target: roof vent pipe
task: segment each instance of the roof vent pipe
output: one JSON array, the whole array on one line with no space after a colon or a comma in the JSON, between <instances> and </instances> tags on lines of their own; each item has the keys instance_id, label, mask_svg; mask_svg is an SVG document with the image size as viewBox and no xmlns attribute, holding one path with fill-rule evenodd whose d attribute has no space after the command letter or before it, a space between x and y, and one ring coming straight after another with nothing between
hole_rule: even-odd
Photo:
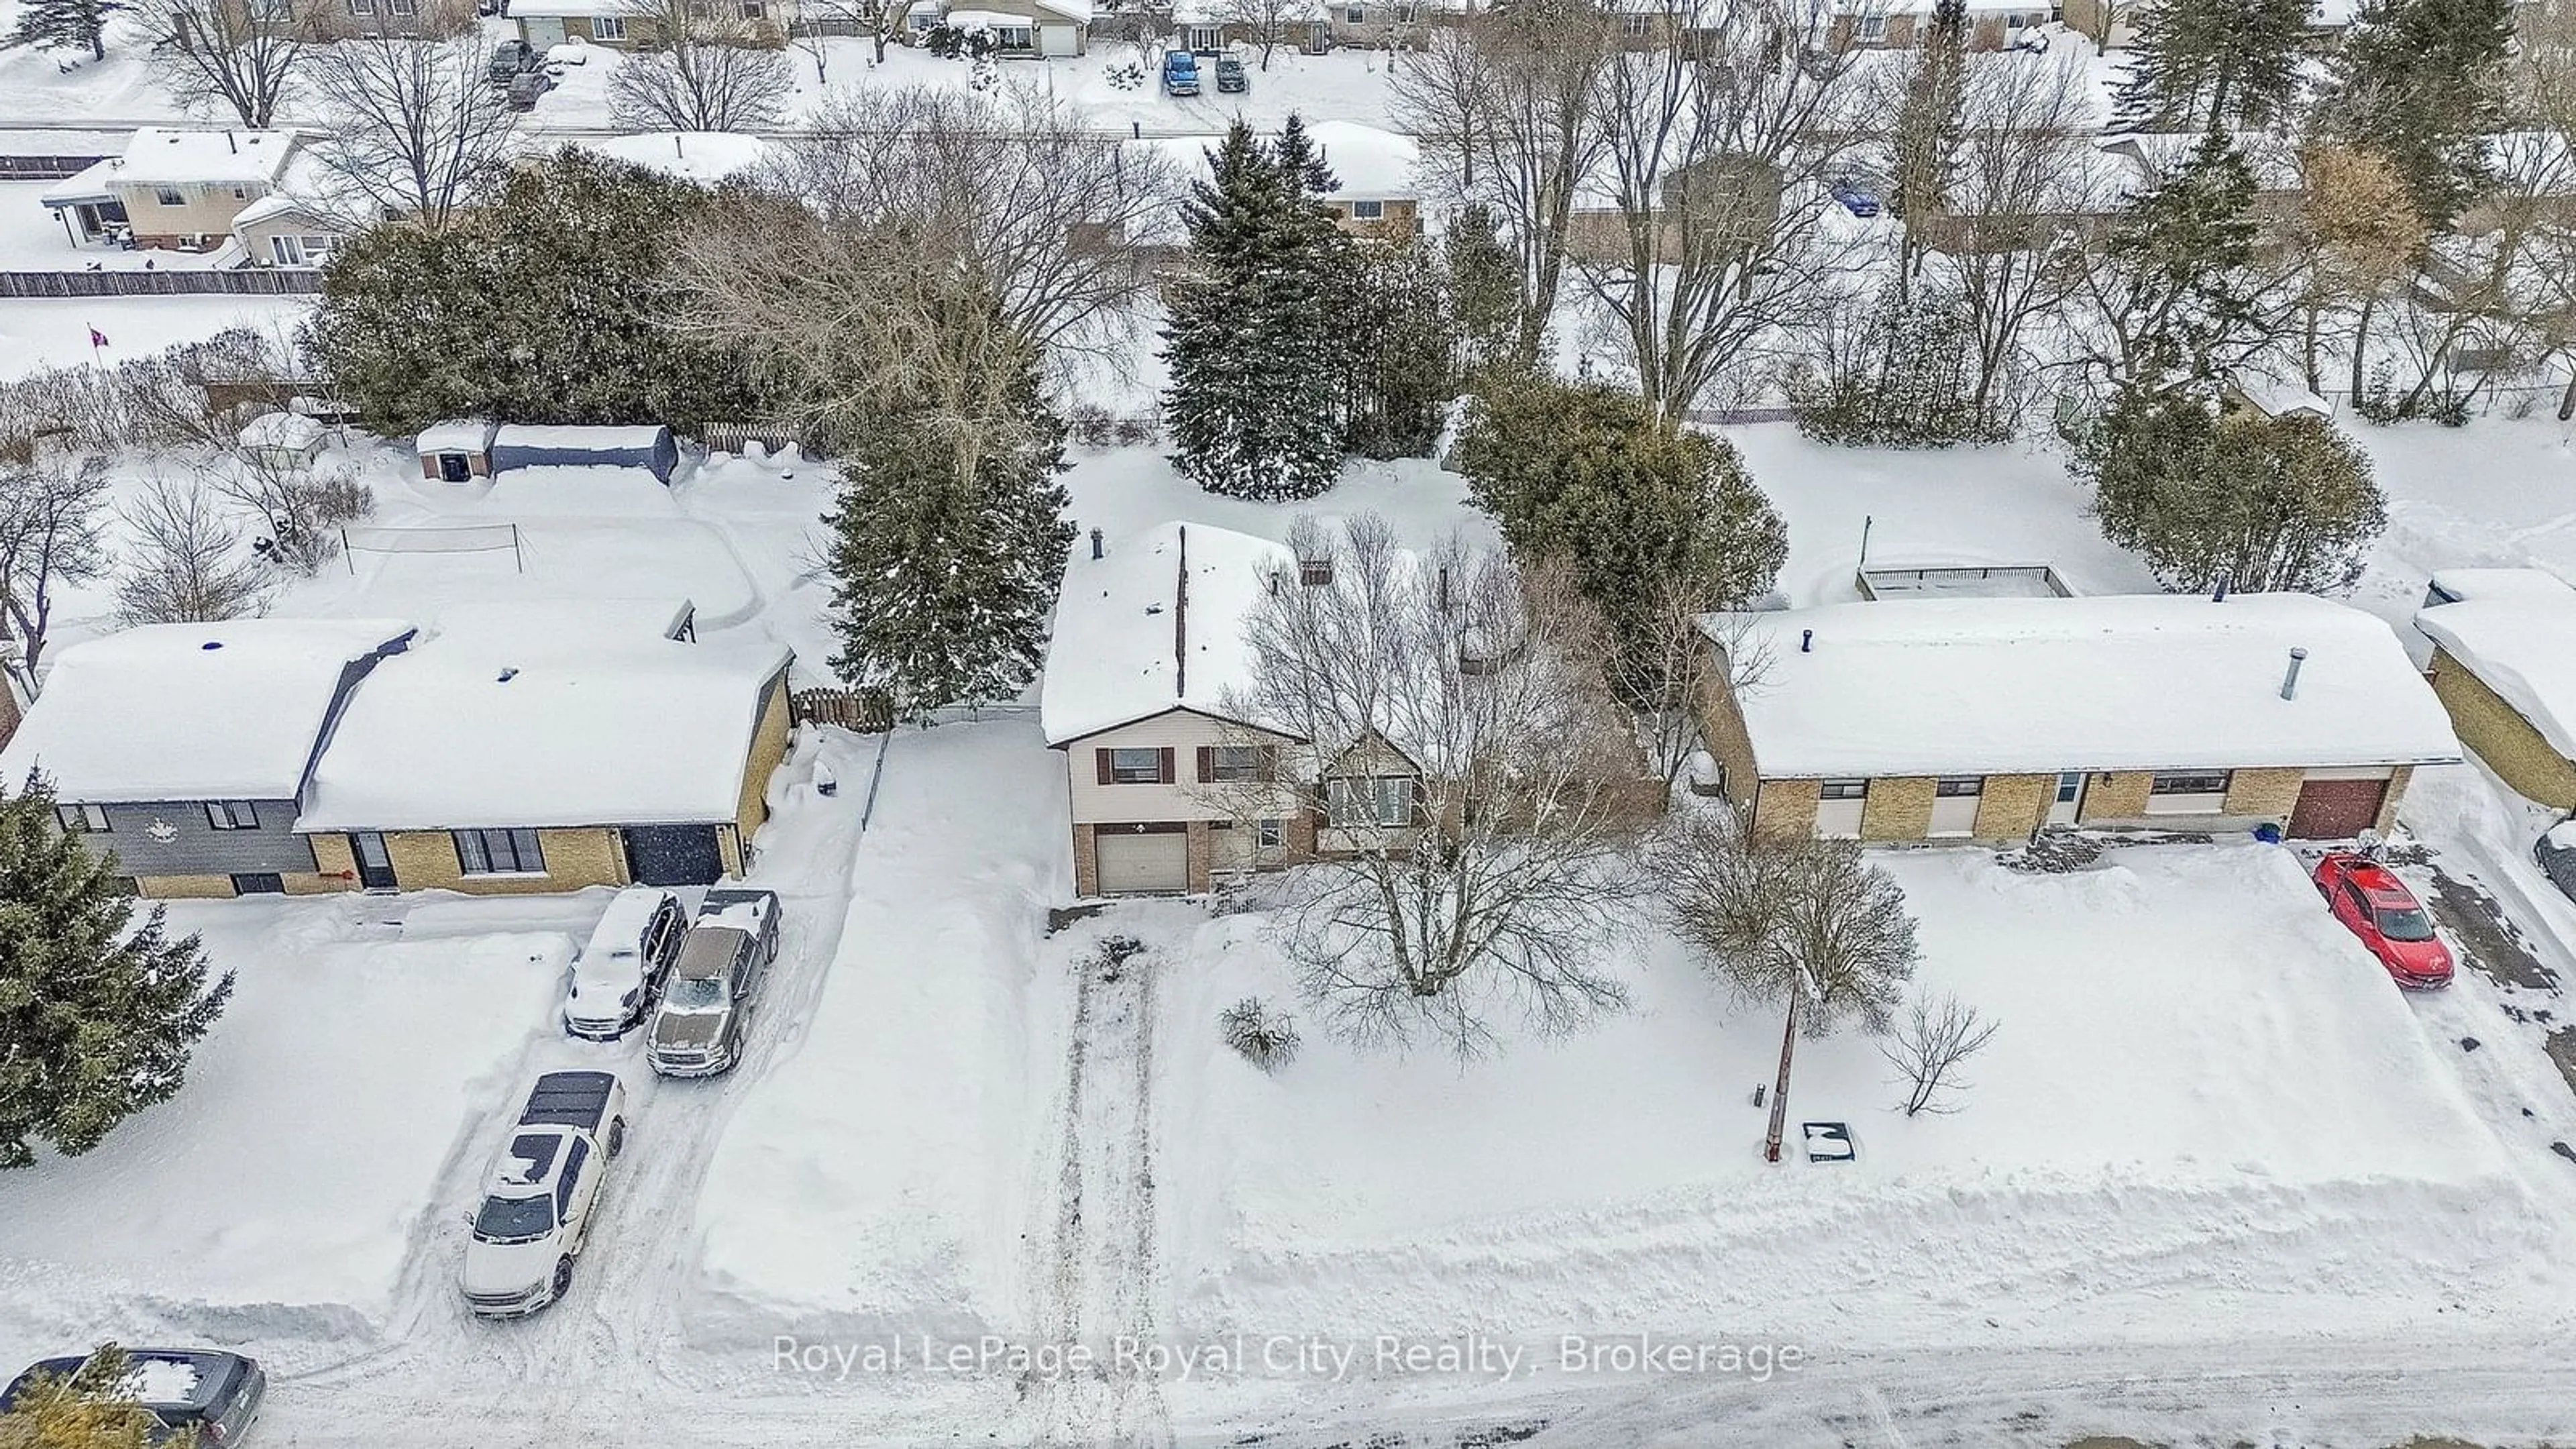
<instances>
[{"instance_id":1,"label":"roof vent pipe","mask_svg":"<svg viewBox=\"0 0 2576 1449\"><path fill-rule=\"evenodd\" d=\"M1103 529L1095 527L1089 531L1089 536L1092 560L1100 560L1105 556Z\"/></svg>"},{"instance_id":2,"label":"roof vent pipe","mask_svg":"<svg viewBox=\"0 0 2576 1449\"><path fill-rule=\"evenodd\" d=\"M1802 635L1800 653L1812 652L1812 645L1814 630L1810 628L1802 630Z\"/></svg>"},{"instance_id":3,"label":"roof vent pipe","mask_svg":"<svg viewBox=\"0 0 2576 1449\"><path fill-rule=\"evenodd\" d=\"M2293 647L2289 652L2289 663L2280 691L2280 697L2284 700L2294 700L2303 662L2308 654L2304 648Z\"/></svg>"}]
</instances>

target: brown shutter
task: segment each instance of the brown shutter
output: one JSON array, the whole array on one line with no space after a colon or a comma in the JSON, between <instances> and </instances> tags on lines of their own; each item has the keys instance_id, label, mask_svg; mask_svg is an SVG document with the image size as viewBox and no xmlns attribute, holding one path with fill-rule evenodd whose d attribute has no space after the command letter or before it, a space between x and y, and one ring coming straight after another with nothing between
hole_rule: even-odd
<instances>
[{"instance_id":1,"label":"brown shutter","mask_svg":"<svg viewBox=\"0 0 2576 1449\"><path fill-rule=\"evenodd\" d=\"M1159 783L1170 784L1177 782L1174 747L1162 747L1159 752Z\"/></svg>"},{"instance_id":2,"label":"brown shutter","mask_svg":"<svg viewBox=\"0 0 2576 1449\"><path fill-rule=\"evenodd\" d=\"M1207 783L1213 781L1212 754L1212 747L1203 745L1195 749L1196 778L1199 783Z\"/></svg>"},{"instance_id":3,"label":"brown shutter","mask_svg":"<svg viewBox=\"0 0 2576 1449\"><path fill-rule=\"evenodd\" d=\"M1418 776L1413 779L1412 797L1413 801L1413 822L1417 827L1429 823L1427 805L1427 788L1424 781Z\"/></svg>"},{"instance_id":4,"label":"brown shutter","mask_svg":"<svg viewBox=\"0 0 2576 1449\"><path fill-rule=\"evenodd\" d=\"M1275 782L1278 777L1278 772L1280 752L1277 746L1261 746L1258 755L1258 777L1263 783Z\"/></svg>"},{"instance_id":5,"label":"brown shutter","mask_svg":"<svg viewBox=\"0 0 2576 1449\"><path fill-rule=\"evenodd\" d=\"M1096 775L1096 783L1106 785L1113 783L1112 753L1109 749L1095 749Z\"/></svg>"}]
</instances>

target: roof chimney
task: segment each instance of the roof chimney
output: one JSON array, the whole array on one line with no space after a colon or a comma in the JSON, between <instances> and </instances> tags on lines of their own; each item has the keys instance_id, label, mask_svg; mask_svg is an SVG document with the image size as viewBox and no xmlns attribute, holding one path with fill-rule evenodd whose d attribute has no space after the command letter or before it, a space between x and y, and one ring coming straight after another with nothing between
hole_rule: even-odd
<instances>
[{"instance_id":1,"label":"roof chimney","mask_svg":"<svg viewBox=\"0 0 2576 1449\"><path fill-rule=\"evenodd\" d=\"M2294 700L2303 662L2308 654L2304 648L2293 647L2289 652L2289 664L2280 691L2280 697L2285 700Z\"/></svg>"},{"instance_id":2,"label":"roof chimney","mask_svg":"<svg viewBox=\"0 0 2576 1449\"><path fill-rule=\"evenodd\" d=\"M1812 645L1814 630L1810 628L1802 630L1800 653L1812 652Z\"/></svg>"},{"instance_id":3,"label":"roof chimney","mask_svg":"<svg viewBox=\"0 0 2576 1449\"><path fill-rule=\"evenodd\" d=\"M1089 532L1089 536L1092 560L1101 560L1104 556L1104 534L1102 528L1094 527Z\"/></svg>"}]
</instances>

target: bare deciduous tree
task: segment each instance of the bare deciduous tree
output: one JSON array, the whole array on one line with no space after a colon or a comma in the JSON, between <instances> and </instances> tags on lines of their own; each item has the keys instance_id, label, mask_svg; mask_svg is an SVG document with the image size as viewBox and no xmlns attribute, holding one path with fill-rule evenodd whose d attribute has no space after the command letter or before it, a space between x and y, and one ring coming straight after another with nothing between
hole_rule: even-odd
<instances>
[{"instance_id":1,"label":"bare deciduous tree","mask_svg":"<svg viewBox=\"0 0 2576 1449\"><path fill-rule=\"evenodd\" d=\"M883 64L888 44L904 35L910 16L920 0L801 0L791 32L799 44L806 48L816 64L818 81L827 81L827 39L842 34L864 37L872 42L874 62Z\"/></svg>"},{"instance_id":2,"label":"bare deciduous tree","mask_svg":"<svg viewBox=\"0 0 2576 1449\"><path fill-rule=\"evenodd\" d=\"M1532 0L1484 13L1434 34L1424 55L1391 73L1389 113L1396 127L1417 136L1427 160L1442 170L1461 200L1488 205L1520 259L1523 299L1513 357L1523 370L1535 365L1561 290L1578 201L1600 166L1604 144L1599 95L1620 54L1613 17L1592 0Z\"/></svg>"},{"instance_id":3,"label":"bare deciduous tree","mask_svg":"<svg viewBox=\"0 0 2576 1449\"><path fill-rule=\"evenodd\" d=\"M254 552L275 565L307 575L340 553L340 526L373 515L374 497L353 471L310 472L239 454L202 472L201 485L250 511L265 525L253 539Z\"/></svg>"},{"instance_id":4,"label":"bare deciduous tree","mask_svg":"<svg viewBox=\"0 0 2576 1449\"><path fill-rule=\"evenodd\" d=\"M504 177L517 122L502 90L489 84L489 53L476 39L347 39L319 47L307 66L307 78L330 134L313 149L336 183L333 196L308 199L329 210L362 212L354 221L370 223L392 212L434 229L444 226L455 209L481 201Z\"/></svg>"},{"instance_id":5,"label":"bare deciduous tree","mask_svg":"<svg viewBox=\"0 0 2576 1449\"><path fill-rule=\"evenodd\" d=\"M230 111L242 126L263 129L273 125L280 104L294 86L300 66L315 48L299 42L298 30L313 0L135 0L134 8L146 28L158 38L149 60L157 81L187 110L206 112Z\"/></svg>"},{"instance_id":6,"label":"bare deciduous tree","mask_svg":"<svg viewBox=\"0 0 2576 1449\"><path fill-rule=\"evenodd\" d=\"M1791 351L1797 329L1825 308L1862 263L1845 230L1821 223L1833 201L1811 175L1833 161L1854 119L1846 112L1860 100L1851 48L1836 42L1830 8L1789 0L1670 0L1675 9L1667 38L1628 53L1605 71L1596 108L1603 152L1598 182L1617 212L1616 241L1579 255L1582 287L1609 318L1645 397L1666 418L1683 416L1722 377L1750 384Z\"/></svg>"},{"instance_id":7,"label":"bare deciduous tree","mask_svg":"<svg viewBox=\"0 0 2576 1449\"><path fill-rule=\"evenodd\" d=\"M2001 1023L1985 1019L1975 1008L1946 993L1936 997L1918 993L1878 1047L1882 1056L1902 1074L1908 1089L1902 1109L1909 1118L1928 1111L1938 1116L1957 1109L1941 1101L1943 1093L1965 1091L1971 1084L1955 1075L1962 1064L1988 1046Z\"/></svg>"},{"instance_id":8,"label":"bare deciduous tree","mask_svg":"<svg viewBox=\"0 0 2576 1449\"><path fill-rule=\"evenodd\" d=\"M156 478L142 495L121 510L131 540L117 585L118 619L127 626L226 619L260 611L265 580L257 560L245 549L243 532L221 515L207 489L199 484Z\"/></svg>"},{"instance_id":9,"label":"bare deciduous tree","mask_svg":"<svg viewBox=\"0 0 2576 1449\"><path fill-rule=\"evenodd\" d=\"M20 642L24 667L32 673L45 649L57 587L103 577L108 565L101 525L107 489L103 470L46 464L0 470L0 608L7 616L0 632Z\"/></svg>"},{"instance_id":10,"label":"bare deciduous tree","mask_svg":"<svg viewBox=\"0 0 2576 1449\"><path fill-rule=\"evenodd\" d=\"M625 23L644 40L637 50L622 59L609 80L610 111L618 126L632 130L709 131L760 131L779 125L794 84L790 62L761 23L695 0L630 0Z\"/></svg>"},{"instance_id":11,"label":"bare deciduous tree","mask_svg":"<svg viewBox=\"0 0 2576 1449\"><path fill-rule=\"evenodd\" d=\"M1213 14L1220 25L1240 28L1258 50L1260 68L1266 73L1277 48L1311 23L1315 12L1308 0L1221 0Z\"/></svg>"},{"instance_id":12,"label":"bare deciduous tree","mask_svg":"<svg viewBox=\"0 0 2576 1449\"><path fill-rule=\"evenodd\" d=\"M1699 952L1711 974L1745 1002L1801 1001L1801 1032L1816 1038L1854 1021L1873 1036L1887 1032L1919 954L1901 891L1891 878L1868 862L1856 842L1777 830L1759 830L1734 809L1705 808L1677 814L1667 842L1668 910L1676 931Z\"/></svg>"},{"instance_id":13,"label":"bare deciduous tree","mask_svg":"<svg viewBox=\"0 0 2576 1449\"><path fill-rule=\"evenodd\" d=\"M1534 608L1522 574L1504 555L1452 544L1418 555L1400 548L1384 521L1365 514L1336 529L1301 520L1290 541L1301 559L1330 560L1329 580L1307 584L1292 570L1257 605L1244 631L1252 678L1233 712L1311 743L1295 789L1320 788L1322 857L1279 878L1278 936L1306 991L1338 1031L1358 1040L1402 1046L1429 1039L1464 1058L1494 1050L1509 1030L1562 1034L1626 1003L1626 989L1610 966L1635 924L1634 902L1645 888L1637 848L1655 810L1651 784L1641 793L1636 747L1600 679L1600 627L1584 611ZM1246 822L1280 813L1278 783L1233 787Z\"/></svg>"}]
</instances>

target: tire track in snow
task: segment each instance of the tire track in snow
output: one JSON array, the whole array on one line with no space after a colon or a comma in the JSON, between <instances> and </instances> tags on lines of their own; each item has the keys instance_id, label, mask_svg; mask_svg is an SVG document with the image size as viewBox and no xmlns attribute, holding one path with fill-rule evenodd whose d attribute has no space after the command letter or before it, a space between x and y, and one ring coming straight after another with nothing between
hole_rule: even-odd
<instances>
[{"instance_id":1,"label":"tire track in snow","mask_svg":"<svg viewBox=\"0 0 2576 1449\"><path fill-rule=\"evenodd\" d=\"M1089 1376L1031 1374L1023 1382L1039 1443L1072 1445L1163 1446L1174 1442L1159 1379L1136 1351L1155 1342L1162 1277L1156 1222L1152 1080L1155 965L1152 954L1114 935L1080 963L1056 1152L1052 1237L1030 1277L1040 1297L1032 1324L1047 1344L1086 1344L1098 1358Z\"/></svg>"}]
</instances>

